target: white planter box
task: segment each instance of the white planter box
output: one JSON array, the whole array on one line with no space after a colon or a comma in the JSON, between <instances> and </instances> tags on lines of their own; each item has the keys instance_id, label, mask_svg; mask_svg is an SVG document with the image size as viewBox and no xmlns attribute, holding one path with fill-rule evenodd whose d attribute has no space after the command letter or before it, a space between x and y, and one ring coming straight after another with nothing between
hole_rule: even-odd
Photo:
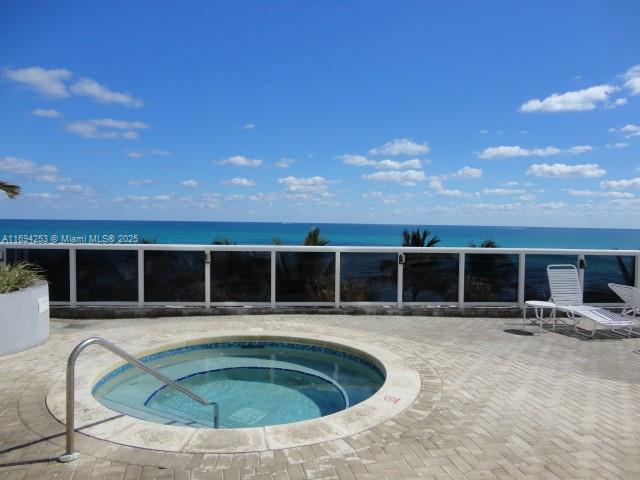
<instances>
[{"instance_id":1,"label":"white planter box","mask_svg":"<svg viewBox=\"0 0 640 480\"><path fill-rule=\"evenodd\" d=\"M0 294L0 356L18 352L38 345L46 341L49 336L49 297L48 284L44 282L28 288L5 294Z\"/></svg>"}]
</instances>

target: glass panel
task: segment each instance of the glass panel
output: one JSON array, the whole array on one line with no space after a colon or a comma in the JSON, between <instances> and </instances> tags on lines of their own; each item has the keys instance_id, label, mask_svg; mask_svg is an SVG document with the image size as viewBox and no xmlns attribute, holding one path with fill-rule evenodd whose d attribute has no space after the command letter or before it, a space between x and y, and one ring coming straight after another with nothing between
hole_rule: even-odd
<instances>
[{"instance_id":1,"label":"glass panel","mask_svg":"<svg viewBox=\"0 0 640 480\"><path fill-rule=\"evenodd\" d=\"M205 254L201 251L166 251L146 250L144 254L144 283L145 287L144 294L144 300L150 302L205 302L205 296L204 286Z\"/></svg>"},{"instance_id":2,"label":"glass panel","mask_svg":"<svg viewBox=\"0 0 640 480\"><path fill-rule=\"evenodd\" d=\"M331 252L325 253L318 252L308 253L286 252L278 252L276 266L276 300L282 302L323 302L334 301L335 295L334 291L335 283L335 254Z\"/></svg>"},{"instance_id":3,"label":"glass panel","mask_svg":"<svg viewBox=\"0 0 640 480\"><path fill-rule=\"evenodd\" d=\"M403 280L403 302L456 302L458 298L458 283L459 259L457 254L421 254L405 254L405 262Z\"/></svg>"},{"instance_id":4,"label":"glass panel","mask_svg":"<svg viewBox=\"0 0 640 480\"><path fill-rule=\"evenodd\" d=\"M608 283L616 283L626 285L634 285L635 265L634 256L594 256L585 256L586 264L584 283L584 303L620 303L623 301L608 287Z\"/></svg>"},{"instance_id":5,"label":"glass panel","mask_svg":"<svg viewBox=\"0 0 640 480\"><path fill-rule=\"evenodd\" d=\"M551 297L546 270L547 266L553 264L572 264L578 266L577 259L579 258L575 255L550 255L528 254L525 257L525 300L536 300L547 301Z\"/></svg>"},{"instance_id":6,"label":"glass panel","mask_svg":"<svg viewBox=\"0 0 640 480\"><path fill-rule=\"evenodd\" d=\"M340 296L342 302L363 302L367 301L388 302L392 303L397 301L397 254L361 253L341 253L341 266L340 270L341 282L341 289Z\"/></svg>"},{"instance_id":7,"label":"glass panel","mask_svg":"<svg viewBox=\"0 0 640 480\"><path fill-rule=\"evenodd\" d=\"M504 254L467 254L465 268L465 302L517 302L518 272L518 255Z\"/></svg>"},{"instance_id":8,"label":"glass panel","mask_svg":"<svg viewBox=\"0 0 640 480\"><path fill-rule=\"evenodd\" d=\"M230 301L237 302L270 302L270 252L211 252L211 302L218 302Z\"/></svg>"},{"instance_id":9,"label":"glass panel","mask_svg":"<svg viewBox=\"0 0 640 480\"><path fill-rule=\"evenodd\" d=\"M39 266L43 271L44 275L49 283L49 296L51 301L61 301L68 302L70 298L69 287L69 254L68 250L60 249L7 249L7 259L8 263L14 263L20 261L26 261Z\"/></svg>"},{"instance_id":10,"label":"glass panel","mask_svg":"<svg viewBox=\"0 0 640 480\"><path fill-rule=\"evenodd\" d=\"M137 250L76 250L77 301L138 301Z\"/></svg>"}]
</instances>

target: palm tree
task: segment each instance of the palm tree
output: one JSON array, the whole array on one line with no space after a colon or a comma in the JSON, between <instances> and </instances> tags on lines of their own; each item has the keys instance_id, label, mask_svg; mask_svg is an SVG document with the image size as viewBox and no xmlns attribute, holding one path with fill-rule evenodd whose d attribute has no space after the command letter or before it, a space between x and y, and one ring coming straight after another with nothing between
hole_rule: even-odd
<instances>
[{"instance_id":1,"label":"palm tree","mask_svg":"<svg viewBox=\"0 0 640 480\"><path fill-rule=\"evenodd\" d=\"M308 246L326 246L330 241L320 236L320 227L315 227L308 232L303 242L303 245Z\"/></svg>"},{"instance_id":2,"label":"palm tree","mask_svg":"<svg viewBox=\"0 0 640 480\"><path fill-rule=\"evenodd\" d=\"M234 244L236 243L227 237L222 237L224 238L219 238L215 239L212 243L212 245L236 245Z\"/></svg>"},{"instance_id":3,"label":"palm tree","mask_svg":"<svg viewBox=\"0 0 640 480\"><path fill-rule=\"evenodd\" d=\"M410 231L406 229L402 232L403 242L403 246L414 247L434 247L441 241L436 235L432 235L430 231L428 230L421 231L419 227L414 231Z\"/></svg>"},{"instance_id":4,"label":"palm tree","mask_svg":"<svg viewBox=\"0 0 640 480\"><path fill-rule=\"evenodd\" d=\"M18 196L20 195L21 189L19 186L2 181L0 181L0 191L3 191L10 199L14 199Z\"/></svg>"},{"instance_id":5,"label":"palm tree","mask_svg":"<svg viewBox=\"0 0 640 480\"><path fill-rule=\"evenodd\" d=\"M474 248L499 248L499 245L492 239L489 239L482 241L480 245L475 244L475 242L471 242L469 243L469 247Z\"/></svg>"}]
</instances>

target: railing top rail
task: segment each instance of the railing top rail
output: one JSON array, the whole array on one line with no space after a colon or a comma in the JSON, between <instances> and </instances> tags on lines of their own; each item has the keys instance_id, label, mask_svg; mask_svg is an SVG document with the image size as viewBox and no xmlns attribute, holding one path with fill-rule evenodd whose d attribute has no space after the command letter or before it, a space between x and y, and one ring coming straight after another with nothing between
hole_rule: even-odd
<instances>
[{"instance_id":1,"label":"railing top rail","mask_svg":"<svg viewBox=\"0 0 640 480\"><path fill-rule=\"evenodd\" d=\"M595 249L573 248L500 248L458 247L414 247L392 246L338 246L263 245L222 245L200 244L112 244L78 243L38 244L14 243L2 243L0 248L11 249L64 249L87 250L131 250L160 251L216 251L287 252L318 252L375 253L459 253L526 254L573 255L614 255L633 256L640 255L640 249Z\"/></svg>"}]
</instances>

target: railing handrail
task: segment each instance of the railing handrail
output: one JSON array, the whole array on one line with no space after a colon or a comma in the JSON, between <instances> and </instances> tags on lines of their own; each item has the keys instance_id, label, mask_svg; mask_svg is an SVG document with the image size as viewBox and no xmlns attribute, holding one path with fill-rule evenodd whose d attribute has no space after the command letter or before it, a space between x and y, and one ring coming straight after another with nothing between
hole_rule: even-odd
<instances>
[{"instance_id":1,"label":"railing handrail","mask_svg":"<svg viewBox=\"0 0 640 480\"><path fill-rule=\"evenodd\" d=\"M89 346L94 344L99 345L144 371L150 374L166 384L172 386L180 392L203 405L212 405L214 413L214 428L218 428L219 424L219 407L217 403L209 401L177 383L150 366L145 364L113 343L101 337L91 337L84 340L77 345L70 354L67 362L66 377L66 452L58 458L59 460L66 463L77 459L79 454L74 452L75 410L75 364L78 357L83 350Z\"/></svg>"},{"instance_id":2,"label":"railing handrail","mask_svg":"<svg viewBox=\"0 0 640 480\"><path fill-rule=\"evenodd\" d=\"M297 252L394 253L458 253L531 254L606 255L640 255L640 249L605 249L583 248L503 247L493 248L471 247L422 247L388 246L346 245L312 246L292 245L269 245L253 244L240 245L186 244L165 244L115 243L111 244L100 243L2 243L0 249L46 249L99 250L192 251L214 251Z\"/></svg>"}]
</instances>

